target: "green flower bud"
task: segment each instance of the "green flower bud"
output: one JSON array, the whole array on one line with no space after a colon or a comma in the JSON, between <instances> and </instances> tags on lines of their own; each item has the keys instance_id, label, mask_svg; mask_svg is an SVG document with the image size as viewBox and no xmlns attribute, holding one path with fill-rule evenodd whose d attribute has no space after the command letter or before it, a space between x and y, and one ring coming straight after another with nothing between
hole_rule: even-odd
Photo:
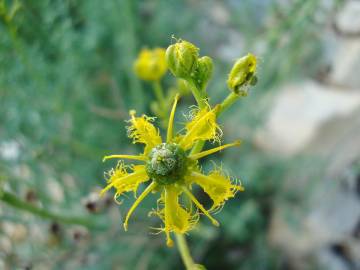
<instances>
[{"instance_id":1,"label":"green flower bud","mask_svg":"<svg viewBox=\"0 0 360 270\"><path fill-rule=\"evenodd\" d=\"M211 58L207 56L206 56L199 58L197 67L192 77L195 83L199 89L204 89L212 76L213 70L213 62Z\"/></svg>"},{"instance_id":2,"label":"green flower bud","mask_svg":"<svg viewBox=\"0 0 360 270\"><path fill-rule=\"evenodd\" d=\"M196 46L189 42L183 40L179 40L178 42L174 44L169 46L166 51L166 60L169 68L173 75L177 77L186 79L189 78L196 68L199 55L199 50Z\"/></svg>"},{"instance_id":3,"label":"green flower bud","mask_svg":"<svg viewBox=\"0 0 360 270\"><path fill-rule=\"evenodd\" d=\"M246 96L247 94L247 87L245 86L251 85L255 85L257 81L255 74L256 70L257 60L253 54L250 53L245 56L237 60L234 65L228 77L227 84L230 90L234 92L239 95Z\"/></svg>"}]
</instances>

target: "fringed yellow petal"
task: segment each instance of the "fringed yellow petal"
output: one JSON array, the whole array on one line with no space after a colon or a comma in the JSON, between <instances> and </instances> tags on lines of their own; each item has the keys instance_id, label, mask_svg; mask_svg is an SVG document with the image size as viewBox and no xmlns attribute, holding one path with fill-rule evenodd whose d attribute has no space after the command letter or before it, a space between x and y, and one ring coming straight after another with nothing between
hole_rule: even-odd
<instances>
[{"instance_id":1,"label":"fringed yellow petal","mask_svg":"<svg viewBox=\"0 0 360 270\"><path fill-rule=\"evenodd\" d=\"M190 229L191 225L192 215L183 208L179 203L179 197L180 193L174 186L170 185L165 188L165 227L167 227L169 231L173 231L177 233L185 233Z\"/></svg>"},{"instance_id":2,"label":"fringed yellow petal","mask_svg":"<svg viewBox=\"0 0 360 270\"><path fill-rule=\"evenodd\" d=\"M201 158L212 154L227 148L235 146L240 146L241 142L240 141L236 141L233 143L227 144L217 147L204 151L203 151L199 153L190 155L189 158L193 159L194 160L199 159Z\"/></svg>"},{"instance_id":3,"label":"fringed yellow petal","mask_svg":"<svg viewBox=\"0 0 360 270\"><path fill-rule=\"evenodd\" d=\"M116 166L115 169L113 168L109 171L105 173L105 177L107 181L108 184L107 185L104 189L101 190L100 195L102 195L112 187L113 187L114 183L117 179L119 179L123 178L128 175L128 173L126 169L126 167L123 161L119 161Z\"/></svg>"},{"instance_id":4,"label":"fringed yellow petal","mask_svg":"<svg viewBox=\"0 0 360 270\"><path fill-rule=\"evenodd\" d=\"M203 206L195 197L186 187L183 187L184 192L192 201L211 221L215 226L219 226L219 222L213 218L210 214Z\"/></svg>"},{"instance_id":5,"label":"fringed yellow petal","mask_svg":"<svg viewBox=\"0 0 360 270\"><path fill-rule=\"evenodd\" d=\"M171 142L173 138L173 132L174 120L176 108L179 97L179 94L176 94L173 105L170 115L169 120L167 132L167 143Z\"/></svg>"},{"instance_id":6,"label":"fringed yellow petal","mask_svg":"<svg viewBox=\"0 0 360 270\"><path fill-rule=\"evenodd\" d=\"M212 110L207 107L197 111L192 118L192 120L185 125L186 133L181 139L180 142L181 147L186 150L190 149L197 140L219 140L219 133L221 133L221 129L219 127L216 122L216 113L219 108L220 107L216 107Z\"/></svg>"},{"instance_id":7,"label":"fringed yellow petal","mask_svg":"<svg viewBox=\"0 0 360 270\"><path fill-rule=\"evenodd\" d=\"M136 192L137 189L140 184L150 179L146 173L145 165L138 165L132 167L132 173L128 173L125 166L121 161L116 168L111 170L108 174L108 185L100 193L103 194L113 186L116 190L115 198L116 197L120 196L122 193L130 191Z\"/></svg>"},{"instance_id":8,"label":"fringed yellow petal","mask_svg":"<svg viewBox=\"0 0 360 270\"><path fill-rule=\"evenodd\" d=\"M162 140L159 133L159 131L151 122L155 119L144 115L140 117L135 117L136 111L130 111L131 119L128 121L132 124L128 128L128 136L133 139L133 143L140 143L145 144L145 148L144 153L145 155L149 153L152 148L159 144L161 144Z\"/></svg>"},{"instance_id":9,"label":"fringed yellow petal","mask_svg":"<svg viewBox=\"0 0 360 270\"><path fill-rule=\"evenodd\" d=\"M124 230L127 231L128 226L128 222L131 215L135 210L137 207L147 195L155 189L157 185L155 182L152 182L142 193L136 200L129 210L126 216L124 223Z\"/></svg>"},{"instance_id":10,"label":"fringed yellow petal","mask_svg":"<svg viewBox=\"0 0 360 270\"><path fill-rule=\"evenodd\" d=\"M198 222L198 216L196 213L194 214L189 211L181 206L179 202L179 195L183 192L173 185L169 185L165 187L161 196L161 203L164 204L164 208L156 211L154 213L162 219L165 225L164 228L160 228L159 230L164 231L166 235L167 240L167 244L169 247L173 246L173 241L170 235L171 232L180 233L182 234L187 232L192 229L194 225Z\"/></svg>"},{"instance_id":11,"label":"fringed yellow petal","mask_svg":"<svg viewBox=\"0 0 360 270\"><path fill-rule=\"evenodd\" d=\"M240 185L234 185L229 177L223 175L220 170L214 170L208 176L197 172L192 172L190 177L192 181L193 181L197 184L209 195L213 202L213 204L210 211L217 209L224 204L226 200L233 197L237 191L242 191L245 189Z\"/></svg>"}]
</instances>

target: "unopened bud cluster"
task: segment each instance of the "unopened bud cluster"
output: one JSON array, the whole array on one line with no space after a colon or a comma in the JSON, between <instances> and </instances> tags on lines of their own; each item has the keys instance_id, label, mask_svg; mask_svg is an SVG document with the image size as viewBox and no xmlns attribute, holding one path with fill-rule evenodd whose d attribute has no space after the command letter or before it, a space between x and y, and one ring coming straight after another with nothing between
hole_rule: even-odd
<instances>
[{"instance_id":1,"label":"unopened bud cluster","mask_svg":"<svg viewBox=\"0 0 360 270\"><path fill-rule=\"evenodd\" d=\"M174 44L169 46L166 52L166 59L169 68L173 75L179 78L187 80L192 80L196 85L200 89L204 89L211 77L213 72L213 62L210 57L206 56L199 58L199 50L196 46L189 42L184 40L179 40Z\"/></svg>"},{"instance_id":2,"label":"unopened bud cluster","mask_svg":"<svg viewBox=\"0 0 360 270\"><path fill-rule=\"evenodd\" d=\"M207 56L199 57L199 49L189 41L179 40L176 43L169 46L166 52L166 59L168 67L175 77L184 79L187 81L192 80L199 90L204 90L211 77L213 72L213 62L211 58ZM247 96L248 86L256 84L257 80L256 74L257 61L256 57L250 53L236 61L228 77L227 84L230 90L240 96Z\"/></svg>"}]
</instances>

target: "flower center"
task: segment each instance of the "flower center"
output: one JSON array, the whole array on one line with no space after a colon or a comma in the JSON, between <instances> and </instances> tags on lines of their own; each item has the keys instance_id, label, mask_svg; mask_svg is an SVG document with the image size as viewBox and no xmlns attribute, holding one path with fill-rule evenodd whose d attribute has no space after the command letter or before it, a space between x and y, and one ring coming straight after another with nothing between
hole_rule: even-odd
<instances>
[{"instance_id":1,"label":"flower center","mask_svg":"<svg viewBox=\"0 0 360 270\"><path fill-rule=\"evenodd\" d=\"M180 148L177 144L173 143L163 143L151 149L149 156L149 160L147 161L146 168L147 174L155 181L160 184L166 185L167 184L172 184L178 181L182 180L186 172L186 163L187 159L184 150Z\"/></svg>"}]
</instances>

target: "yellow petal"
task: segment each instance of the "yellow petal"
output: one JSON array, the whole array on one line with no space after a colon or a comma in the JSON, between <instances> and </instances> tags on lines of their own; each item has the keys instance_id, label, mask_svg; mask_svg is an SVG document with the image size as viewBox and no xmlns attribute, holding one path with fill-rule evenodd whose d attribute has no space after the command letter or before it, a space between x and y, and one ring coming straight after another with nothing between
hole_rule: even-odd
<instances>
[{"instance_id":1,"label":"yellow petal","mask_svg":"<svg viewBox=\"0 0 360 270\"><path fill-rule=\"evenodd\" d=\"M196 160L201 158L207 156L225 149L231 147L236 146L240 146L241 142L239 141L235 141L235 142L228 144L222 145L218 147L213 148L205 151L200 152L200 153L192 154L188 157L191 159Z\"/></svg>"},{"instance_id":2,"label":"yellow petal","mask_svg":"<svg viewBox=\"0 0 360 270\"><path fill-rule=\"evenodd\" d=\"M115 170L111 170L108 174L108 184L101 192L102 195L104 193L112 187L116 189L115 197L119 197L122 193L130 191L136 192L137 189L140 184L149 180L147 173L146 175L145 165L141 165L133 166L132 171L134 172L128 173L125 166L122 162L119 162Z\"/></svg>"},{"instance_id":3,"label":"yellow petal","mask_svg":"<svg viewBox=\"0 0 360 270\"><path fill-rule=\"evenodd\" d=\"M148 158L142 155L110 155L108 156L104 156L103 161L104 162L109 159L126 159L142 161L146 161L147 159Z\"/></svg>"},{"instance_id":4,"label":"yellow petal","mask_svg":"<svg viewBox=\"0 0 360 270\"><path fill-rule=\"evenodd\" d=\"M209 212L204 207L189 190L185 187L183 187L183 189L185 193L196 206L210 219L214 226L219 226L219 222L213 218Z\"/></svg>"},{"instance_id":5,"label":"yellow petal","mask_svg":"<svg viewBox=\"0 0 360 270\"><path fill-rule=\"evenodd\" d=\"M196 112L191 121L187 123L185 127L187 133L181 138L180 143L181 147L186 150L192 147L194 143L198 140L219 140L219 133L221 133L221 129L219 127L216 122L216 111L218 110L218 106L211 110L207 107L206 107Z\"/></svg>"},{"instance_id":6,"label":"yellow petal","mask_svg":"<svg viewBox=\"0 0 360 270\"><path fill-rule=\"evenodd\" d=\"M170 115L169 120L167 132L167 143L170 143L172 141L173 137L173 133L174 119L177 103L179 98L179 94L176 94L173 105Z\"/></svg>"},{"instance_id":7,"label":"yellow petal","mask_svg":"<svg viewBox=\"0 0 360 270\"><path fill-rule=\"evenodd\" d=\"M105 177L107 180L108 185L100 192L100 195L102 195L107 191L113 186L116 179L120 179L128 175L128 173L126 169L126 167L123 161L119 161L115 169L113 168L108 172L105 173Z\"/></svg>"},{"instance_id":8,"label":"yellow petal","mask_svg":"<svg viewBox=\"0 0 360 270\"><path fill-rule=\"evenodd\" d=\"M153 118L143 115L140 117L135 117L135 111L130 111L131 118L129 122L132 124L128 128L128 136L133 139L133 143L140 143L145 144L145 148L144 153L145 155L149 153L151 149L162 142L158 129L152 124Z\"/></svg>"},{"instance_id":9,"label":"yellow petal","mask_svg":"<svg viewBox=\"0 0 360 270\"><path fill-rule=\"evenodd\" d=\"M154 190L157 186L156 182L152 182L142 193L136 200L129 210L126 216L124 223L124 230L127 231L128 223L130 217L137 207L148 194Z\"/></svg>"},{"instance_id":10,"label":"yellow petal","mask_svg":"<svg viewBox=\"0 0 360 270\"><path fill-rule=\"evenodd\" d=\"M172 247L173 242L170 236L170 232L180 233L182 234L187 232L192 229L194 225L198 222L198 217L197 213L193 214L189 211L181 206L179 202L179 197L182 191L173 185L169 185L164 188L161 198L161 203L164 203L164 208L156 211L155 214L163 220L165 227L159 230L164 231L166 235L167 239L167 245Z\"/></svg>"},{"instance_id":11,"label":"yellow petal","mask_svg":"<svg viewBox=\"0 0 360 270\"><path fill-rule=\"evenodd\" d=\"M240 185L234 185L229 177L223 175L220 170L213 170L208 176L197 172L192 172L190 177L192 181L201 186L204 191L209 195L213 202L213 204L210 210L216 209L220 207L224 204L226 200L233 197L237 191L242 191L245 189Z\"/></svg>"}]
</instances>

